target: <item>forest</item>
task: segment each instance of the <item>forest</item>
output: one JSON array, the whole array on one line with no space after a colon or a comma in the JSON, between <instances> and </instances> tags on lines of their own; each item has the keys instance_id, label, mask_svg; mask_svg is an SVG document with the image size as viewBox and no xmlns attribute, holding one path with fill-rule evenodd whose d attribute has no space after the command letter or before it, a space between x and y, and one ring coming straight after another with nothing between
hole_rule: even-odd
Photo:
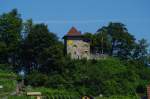
<instances>
[{"instance_id":1,"label":"forest","mask_svg":"<svg viewBox=\"0 0 150 99\"><path fill-rule=\"evenodd\" d=\"M25 74L23 78L25 82L25 86L30 86L34 88L42 88L38 90L46 88L45 91L49 89L52 92L57 90L66 93L78 95L90 95L95 97L101 95L108 97L111 96L118 95L127 96L146 95L146 87L150 82L150 58L149 45L146 39L137 40L133 34L134 33L130 33L126 27L126 25L120 22L112 22L108 23L108 25L101 27L93 33L87 32L83 34L85 38L90 38L91 42L91 51L97 50L100 54L103 50L103 53L108 55L107 59L93 60L95 59L90 60L84 59L79 60L75 60L71 59L69 55L64 55L64 47L63 43L57 35L49 30L47 25L43 23L36 23L31 19L27 20L23 20L20 13L15 8L11 11L0 15L0 71L11 71L17 75L23 70ZM18 82L22 77L18 76L17 78Z\"/></svg>"}]
</instances>

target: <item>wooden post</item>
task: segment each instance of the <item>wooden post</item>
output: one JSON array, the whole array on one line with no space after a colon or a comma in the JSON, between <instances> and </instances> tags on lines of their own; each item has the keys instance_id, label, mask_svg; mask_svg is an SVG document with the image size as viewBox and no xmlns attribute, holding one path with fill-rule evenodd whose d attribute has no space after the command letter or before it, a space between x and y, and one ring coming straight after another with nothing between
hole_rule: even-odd
<instances>
[{"instance_id":1,"label":"wooden post","mask_svg":"<svg viewBox=\"0 0 150 99\"><path fill-rule=\"evenodd\" d=\"M17 83L16 88L16 95L20 94L19 93L19 85Z\"/></svg>"},{"instance_id":2,"label":"wooden post","mask_svg":"<svg viewBox=\"0 0 150 99\"><path fill-rule=\"evenodd\" d=\"M37 96L37 99L41 99L41 96Z\"/></svg>"},{"instance_id":3,"label":"wooden post","mask_svg":"<svg viewBox=\"0 0 150 99\"><path fill-rule=\"evenodd\" d=\"M150 85L148 85L147 88L147 99L150 99Z\"/></svg>"}]
</instances>

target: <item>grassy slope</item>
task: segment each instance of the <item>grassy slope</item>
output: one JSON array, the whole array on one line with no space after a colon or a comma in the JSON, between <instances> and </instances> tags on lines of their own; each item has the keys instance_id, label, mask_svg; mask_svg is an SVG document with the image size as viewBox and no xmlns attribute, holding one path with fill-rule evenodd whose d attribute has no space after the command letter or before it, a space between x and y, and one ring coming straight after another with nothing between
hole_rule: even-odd
<instances>
[{"instance_id":1,"label":"grassy slope","mask_svg":"<svg viewBox=\"0 0 150 99\"><path fill-rule=\"evenodd\" d=\"M10 94L15 90L16 86L16 79L15 81L16 75L14 73L10 72L8 72L0 70L0 85L4 86L2 87L4 88L0 89L0 97L9 95Z\"/></svg>"},{"instance_id":2,"label":"grassy slope","mask_svg":"<svg viewBox=\"0 0 150 99\"><path fill-rule=\"evenodd\" d=\"M113 96L109 97L97 97L94 99L141 99L139 97L133 96Z\"/></svg>"}]
</instances>

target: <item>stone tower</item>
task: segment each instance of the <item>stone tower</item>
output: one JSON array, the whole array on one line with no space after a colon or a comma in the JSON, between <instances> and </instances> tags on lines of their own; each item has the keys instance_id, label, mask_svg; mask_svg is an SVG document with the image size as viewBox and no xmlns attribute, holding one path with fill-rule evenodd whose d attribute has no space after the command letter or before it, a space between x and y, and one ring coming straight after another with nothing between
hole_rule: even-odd
<instances>
[{"instance_id":1,"label":"stone tower","mask_svg":"<svg viewBox=\"0 0 150 99\"><path fill-rule=\"evenodd\" d=\"M65 53L66 54L70 55L72 59L80 59L84 58L89 59L90 57L90 40L86 38L83 37L81 33L82 32L80 32L74 27L72 27L69 31L63 38L64 39Z\"/></svg>"}]
</instances>

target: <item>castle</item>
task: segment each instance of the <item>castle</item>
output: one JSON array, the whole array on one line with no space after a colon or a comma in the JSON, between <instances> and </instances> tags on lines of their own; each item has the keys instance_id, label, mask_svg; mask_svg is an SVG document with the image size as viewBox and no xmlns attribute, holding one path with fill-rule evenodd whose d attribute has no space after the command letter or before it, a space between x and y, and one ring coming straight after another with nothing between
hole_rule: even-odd
<instances>
[{"instance_id":1,"label":"castle","mask_svg":"<svg viewBox=\"0 0 150 99\"><path fill-rule=\"evenodd\" d=\"M81 59L83 58L90 59L90 39L86 38L84 38L82 34L74 27L72 27L64 37L63 36L64 42L65 52L66 54L71 56L72 59Z\"/></svg>"}]
</instances>

